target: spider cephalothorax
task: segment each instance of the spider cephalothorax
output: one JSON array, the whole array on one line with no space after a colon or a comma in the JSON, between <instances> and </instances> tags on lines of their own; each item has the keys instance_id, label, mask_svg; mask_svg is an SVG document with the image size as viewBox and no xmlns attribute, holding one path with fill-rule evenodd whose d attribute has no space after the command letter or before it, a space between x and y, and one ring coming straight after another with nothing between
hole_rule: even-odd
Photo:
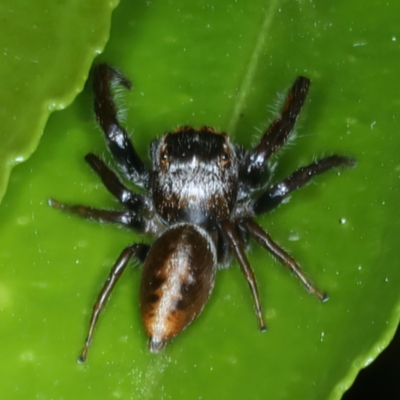
<instances>
[{"instance_id":1,"label":"spider cephalothorax","mask_svg":"<svg viewBox=\"0 0 400 400\"><path fill-rule=\"evenodd\" d=\"M109 192L117 198L125 209L116 211L95 209L84 206L67 205L54 200L49 201L51 206L102 222L118 223L156 238L152 245L140 243L130 245L124 249L111 270L94 306L86 342L79 360L85 361L99 314L104 307L114 286L133 256L143 263L140 297L141 312L151 351L156 353L165 346L166 342L179 333L200 314L212 291L218 267L228 266L234 256L237 260L251 289L260 329L266 329L259 298L255 276L245 254L246 244L251 237L267 250L298 277L307 290L322 301L327 299L327 295L314 287L295 260L288 254L255 222L254 218L278 206L290 193L306 184L316 175L341 166L353 167L356 163L354 159L335 155L323 158L297 170L284 180L269 185L268 161L285 143L291 133L306 98L310 83L306 77L298 77L289 92L281 113L271 124L254 149L247 151L240 145L233 144L225 133L219 133L207 126L197 129L185 126L152 142L150 155L152 169L148 168L139 157L126 132L119 124L111 88L113 84L120 84L129 89L131 82L114 68L101 64L94 69L95 114L106 138L109 149L125 178L146 190L148 195L137 194L126 187L117 176L100 158L90 153L85 159L102 180Z\"/></svg>"},{"instance_id":2,"label":"spider cephalothorax","mask_svg":"<svg viewBox=\"0 0 400 400\"><path fill-rule=\"evenodd\" d=\"M154 205L159 216L168 224L185 221L214 229L218 220L229 218L237 199L238 173L238 161L235 155L235 149L227 135L215 132L212 128L203 127L198 130L188 127L182 127L175 132L166 134L159 140L153 142L151 155L153 167L151 187Z\"/></svg>"}]
</instances>

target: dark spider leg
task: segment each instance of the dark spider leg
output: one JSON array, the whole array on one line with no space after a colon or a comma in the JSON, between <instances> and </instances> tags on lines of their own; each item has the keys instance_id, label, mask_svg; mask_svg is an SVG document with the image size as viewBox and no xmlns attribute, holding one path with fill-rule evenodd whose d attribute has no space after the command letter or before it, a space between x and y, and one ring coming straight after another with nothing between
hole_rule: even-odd
<instances>
[{"instance_id":1,"label":"dark spider leg","mask_svg":"<svg viewBox=\"0 0 400 400\"><path fill-rule=\"evenodd\" d=\"M262 137L259 143L247 156L241 171L240 171L242 181L246 182L250 189L257 189L262 185L264 174L267 168L267 161L278 149L284 145L293 129L307 95L310 84L310 79L300 76L296 80L289 92L280 115L272 122Z\"/></svg>"},{"instance_id":2,"label":"dark spider leg","mask_svg":"<svg viewBox=\"0 0 400 400\"><path fill-rule=\"evenodd\" d=\"M315 288L311 281L305 276L298 263L285 251L275 242L272 239L269 234L262 229L256 222L249 218L247 218L240 221L239 225L247 231L258 243L266 249L284 265L286 266L296 275L308 292L314 295L322 302L326 302L329 298L326 294Z\"/></svg>"},{"instance_id":3,"label":"dark spider leg","mask_svg":"<svg viewBox=\"0 0 400 400\"><path fill-rule=\"evenodd\" d=\"M117 176L100 158L93 154L90 153L85 156L86 161L101 179L108 191L118 199L120 203L127 207L127 208L136 212L141 212L145 206L146 201L145 197L137 194L131 191L124 186Z\"/></svg>"},{"instance_id":4,"label":"dark spider leg","mask_svg":"<svg viewBox=\"0 0 400 400\"><path fill-rule=\"evenodd\" d=\"M117 113L115 104L112 97L111 86L115 83L121 84L127 89L131 89L131 82L118 71L105 64L100 64L94 68L94 79L93 83L94 95L94 108L97 119L106 136L108 146L121 169L130 180L136 184L143 187L148 187L149 183L150 175L142 160L137 153L129 137L126 132L120 125L117 119Z\"/></svg>"},{"instance_id":5,"label":"dark spider leg","mask_svg":"<svg viewBox=\"0 0 400 400\"><path fill-rule=\"evenodd\" d=\"M123 225L136 230L143 233L145 229L145 222L143 218L132 211L126 210L122 211L108 210L96 209L91 207L80 205L71 205L65 204L53 199L49 199L48 204L52 207L70 213L76 214L83 218L96 221L103 223L115 223Z\"/></svg>"},{"instance_id":6,"label":"dark spider leg","mask_svg":"<svg viewBox=\"0 0 400 400\"><path fill-rule=\"evenodd\" d=\"M331 169L343 166L349 167L353 167L356 165L356 161L351 158L334 155L329 157L319 160L305 167L300 168L287 178L271 187L257 199L254 202L253 209L256 215L258 215L269 211L278 206L291 192L300 188L309 182L314 176L330 170Z\"/></svg>"},{"instance_id":7,"label":"dark spider leg","mask_svg":"<svg viewBox=\"0 0 400 400\"><path fill-rule=\"evenodd\" d=\"M261 331L267 330L262 313L262 309L260 301L259 296L256 280L252 269L247 259L242 241L236 230L235 225L228 220L223 220L220 224L219 228L223 236L228 243L233 253L238 261L242 271L249 285L253 298L255 305L256 314L258 318L259 322L259 326Z\"/></svg>"},{"instance_id":8,"label":"dark spider leg","mask_svg":"<svg viewBox=\"0 0 400 400\"><path fill-rule=\"evenodd\" d=\"M101 289L94 305L90 321L87 338L86 338L84 347L79 357L78 362L82 363L86 361L88 350L91 344L93 335L100 313L104 308L118 280L127 266L129 261L132 257L136 257L139 261L143 262L149 249L149 246L145 244L134 244L125 248L122 252L112 268L106 281Z\"/></svg>"}]
</instances>

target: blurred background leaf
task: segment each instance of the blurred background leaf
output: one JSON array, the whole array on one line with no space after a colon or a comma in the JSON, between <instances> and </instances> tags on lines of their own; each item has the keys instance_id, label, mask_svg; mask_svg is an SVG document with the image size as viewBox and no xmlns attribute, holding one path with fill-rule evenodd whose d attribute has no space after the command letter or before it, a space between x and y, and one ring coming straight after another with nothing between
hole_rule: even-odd
<instances>
[{"instance_id":1,"label":"blurred background leaf","mask_svg":"<svg viewBox=\"0 0 400 400\"><path fill-rule=\"evenodd\" d=\"M400 223L396 220L399 197L398 120L400 97L395 81L400 38L397 17L400 5L375 1L358 5L341 0L334 3L296 1L208 2L132 2L124 0L113 14L110 40L100 59L118 67L134 81L134 90L125 96L126 121L139 153L146 155L151 140L180 125L209 125L228 132L237 141L249 147L267 126L276 107L277 93L284 93L298 74L311 77L312 86L295 142L280 156L274 179L279 180L316 157L338 152L358 158L357 169L328 174L294 195L290 202L259 221L299 261L318 286L328 291L332 299L324 305L305 293L299 283L260 249L253 245L249 257L256 274L270 331L259 334L249 291L237 265L218 274L215 291L202 316L159 356L149 355L137 305L140 271L135 267L125 273L101 319L86 365L75 363L85 335L92 304L114 260L127 244L144 239L125 230L90 223L58 213L47 206L48 197L109 208L118 207L82 159L90 150L111 161L93 117L90 81L71 107L51 115L37 150L29 160L15 168L0 210L1 250L0 306L2 319L1 353L2 394L15 398L206 398L339 399L361 368L371 362L390 341L399 322L399 272L396 249ZM49 83L38 81L31 94L21 80L33 74L29 61L21 67L20 78L13 63L1 72L6 82L20 82L20 98L9 89L11 110L2 114L2 121L21 121L20 147L4 148L4 182L10 166L25 158L34 150L50 108L63 108L84 82L91 59L106 37L107 12L92 8L85 19L67 13L61 1L50 19L52 29L38 41L48 68L40 73ZM39 18L20 1L26 19L15 19L24 29L14 26L16 39ZM61 34L63 27L69 27L68 42L46 48L48 40ZM94 45L80 43L82 29L100 40ZM76 76L65 80L72 92L61 92L65 75ZM31 58L29 45L19 57ZM3 7L0 14L6 20L9 8ZM39 9L45 17L50 9L45 5ZM78 53L87 57L76 64ZM83 44L80 53L70 51ZM96 36L96 25L103 33Z\"/></svg>"},{"instance_id":2,"label":"blurred background leaf","mask_svg":"<svg viewBox=\"0 0 400 400\"><path fill-rule=\"evenodd\" d=\"M109 1L85 1L71 0L67 2L57 2L46 0L25 1L21 0L14 1L6 0L0 4L1 31L0 42L0 72L2 87L0 98L0 118L2 122L0 154L0 201L5 192L11 168L31 155L36 148L51 110L66 108L83 88L91 64L94 58L103 48L108 37L111 11L117 4L117 0Z\"/></svg>"}]
</instances>

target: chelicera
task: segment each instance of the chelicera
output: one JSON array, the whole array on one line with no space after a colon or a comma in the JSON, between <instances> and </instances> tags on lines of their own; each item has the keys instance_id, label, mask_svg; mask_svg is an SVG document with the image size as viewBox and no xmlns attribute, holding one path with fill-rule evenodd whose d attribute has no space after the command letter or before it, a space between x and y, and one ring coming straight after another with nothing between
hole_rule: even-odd
<instances>
[{"instance_id":1,"label":"chelicera","mask_svg":"<svg viewBox=\"0 0 400 400\"><path fill-rule=\"evenodd\" d=\"M126 247L117 259L94 304L86 341L79 360L85 362L98 318L118 280L133 256L143 264L140 292L140 304L143 323L149 339L150 352L159 352L169 340L181 332L201 313L213 289L217 269L229 266L235 257L250 287L260 330L266 329L255 276L244 251L249 239L253 239L296 275L306 290L322 301L327 300L327 295L316 288L302 271L298 263L284 250L256 223L254 218L275 208L294 191L305 185L316 175L338 167L353 167L356 163L354 159L337 155L326 157L300 168L280 182L270 184L269 160L288 140L306 98L310 83L309 79L299 76L289 91L280 115L274 120L253 149L247 150L231 141L227 135L207 126L197 129L185 126L152 141L150 151L151 167L146 166L136 151L128 135L118 120L112 87L119 84L130 90L131 82L117 70L103 63L94 68L94 108L97 119L105 135L108 147L122 175L129 181L145 190L146 195L135 193L125 186L117 175L96 155L90 153L84 158L102 181L107 190L122 204L124 210L103 210L80 205L69 205L49 199L50 206L96 221L119 224L156 238L153 244L135 243Z\"/></svg>"}]
</instances>

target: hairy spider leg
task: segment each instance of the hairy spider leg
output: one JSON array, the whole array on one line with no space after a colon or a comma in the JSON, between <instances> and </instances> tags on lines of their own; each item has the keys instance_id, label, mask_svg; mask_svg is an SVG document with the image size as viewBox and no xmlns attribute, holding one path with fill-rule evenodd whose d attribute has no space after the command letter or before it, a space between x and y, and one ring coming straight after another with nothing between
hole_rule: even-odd
<instances>
[{"instance_id":1,"label":"hairy spider leg","mask_svg":"<svg viewBox=\"0 0 400 400\"><path fill-rule=\"evenodd\" d=\"M219 223L219 229L225 239L228 243L233 253L238 261L242 271L248 283L254 300L256 313L259 323L259 327L261 331L266 331L267 328L262 313L262 309L255 277L251 266L246 256L242 240L238 234L235 226L230 220L224 220Z\"/></svg>"},{"instance_id":2,"label":"hairy spider leg","mask_svg":"<svg viewBox=\"0 0 400 400\"><path fill-rule=\"evenodd\" d=\"M306 277L299 264L271 238L269 234L262 229L255 221L250 218L246 218L239 222L240 226L246 230L258 243L266 249L282 264L288 267L296 276L301 282L308 292L314 295L322 302L328 301L329 297L327 294L317 289L310 280Z\"/></svg>"},{"instance_id":3,"label":"hairy spider leg","mask_svg":"<svg viewBox=\"0 0 400 400\"><path fill-rule=\"evenodd\" d=\"M267 212L278 206L291 192L300 188L309 182L314 176L338 167L354 167L357 163L355 159L337 155L333 155L314 162L307 166L300 168L285 179L275 184L262 194L258 198L254 200L253 209L256 215L259 215Z\"/></svg>"},{"instance_id":4,"label":"hairy spider leg","mask_svg":"<svg viewBox=\"0 0 400 400\"><path fill-rule=\"evenodd\" d=\"M101 159L92 153L90 153L85 156L86 161L97 175L100 177L104 185L109 192L118 199L121 204L131 210L137 212L142 212L145 207L146 199L144 196L137 194L125 187L119 179L115 172L110 169Z\"/></svg>"},{"instance_id":5,"label":"hairy spider leg","mask_svg":"<svg viewBox=\"0 0 400 400\"><path fill-rule=\"evenodd\" d=\"M245 160L244 164L240 173L243 181L247 183L249 189L255 190L264 184L264 177L267 167L268 169L267 161L275 152L285 144L294 127L305 101L310 85L310 80L305 77L299 76L294 83L288 94L280 115L274 120L263 135L258 145L253 150L249 152Z\"/></svg>"},{"instance_id":6,"label":"hairy spider leg","mask_svg":"<svg viewBox=\"0 0 400 400\"><path fill-rule=\"evenodd\" d=\"M114 223L123 225L136 230L139 232L144 232L145 228L145 222L144 218L133 211L127 210L120 211L99 209L94 208L82 205L71 205L63 203L53 199L49 199L48 203L51 207L62 210L62 211L76 214L83 218L96 221L103 223Z\"/></svg>"},{"instance_id":7,"label":"hairy spider leg","mask_svg":"<svg viewBox=\"0 0 400 400\"><path fill-rule=\"evenodd\" d=\"M100 64L95 67L94 72L93 88L94 92L94 110L98 121L105 134L109 149L116 160L118 165L129 180L142 187L148 187L150 183L150 173L137 153L126 131L122 128L117 119L117 112L111 89L113 84L120 84L127 89L131 89L131 82L118 71L105 64Z\"/></svg>"},{"instance_id":8,"label":"hairy spider leg","mask_svg":"<svg viewBox=\"0 0 400 400\"><path fill-rule=\"evenodd\" d=\"M143 263L151 246L144 244L132 244L124 249L113 266L108 277L99 293L93 308L86 341L78 360L81 364L86 361L88 351L92 341L93 335L100 313L104 308L116 284L132 257L136 257L139 261Z\"/></svg>"}]
</instances>

